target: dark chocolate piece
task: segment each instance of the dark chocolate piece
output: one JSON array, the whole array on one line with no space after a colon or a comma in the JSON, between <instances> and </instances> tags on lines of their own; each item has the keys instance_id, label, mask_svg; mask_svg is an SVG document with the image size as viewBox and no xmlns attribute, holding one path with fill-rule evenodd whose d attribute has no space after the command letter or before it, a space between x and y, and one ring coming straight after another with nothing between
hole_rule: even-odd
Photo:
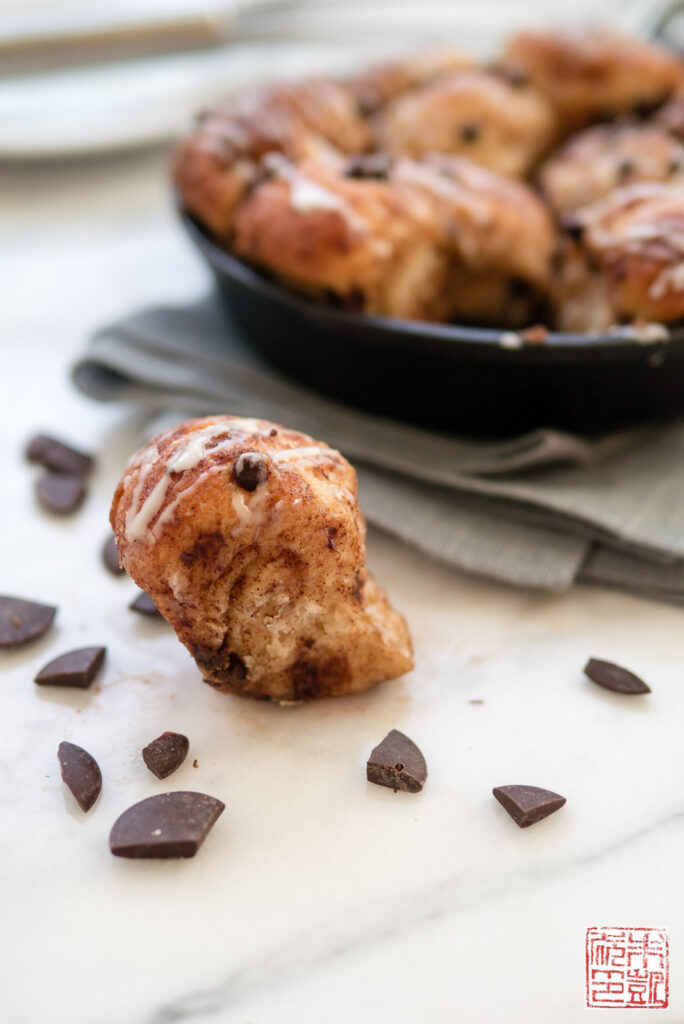
<instances>
[{"instance_id":1,"label":"dark chocolate piece","mask_svg":"<svg viewBox=\"0 0 684 1024\"><path fill-rule=\"evenodd\" d=\"M392 160L387 154L381 153L361 154L349 158L344 172L346 177L361 180L388 180L392 165Z\"/></svg>"},{"instance_id":2,"label":"dark chocolate piece","mask_svg":"<svg viewBox=\"0 0 684 1024\"><path fill-rule=\"evenodd\" d=\"M106 647L87 647L68 652L52 660L39 671L34 680L37 684L73 687L86 689L90 686L101 668L104 660Z\"/></svg>"},{"instance_id":3,"label":"dark chocolate piece","mask_svg":"<svg viewBox=\"0 0 684 1024\"><path fill-rule=\"evenodd\" d=\"M481 132L480 125L476 122L466 122L460 127L459 134L461 141L469 143L474 142L479 139Z\"/></svg>"},{"instance_id":4,"label":"dark chocolate piece","mask_svg":"<svg viewBox=\"0 0 684 1024\"><path fill-rule=\"evenodd\" d=\"M495 797L520 828L528 827L555 812L566 803L566 798L555 793L541 788L523 785L511 785L494 788L492 792Z\"/></svg>"},{"instance_id":5,"label":"dark chocolate piece","mask_svg":"<svg viewBox=\"0 0 684 1024\"><path fill-rule=\"evenodd\" d=\"M129 858L157 858L164 859L194 856L214 824L225 808L222 802L210 796L196 792L176 791L150 797L132 806L117 819L110 833L110 849L114 855Z\"/></svg>"},{"instance_id":6,"label":"dark chocolate piece","mask_svg":"<svg viewBox=\"0 0 684 1024\"><path fill-rule=\"evenodd\" d=\"M114 536L110 536L102 547L102 559L105 566L110 573L116 576L126 573L119 561L119 556Z\"/></svg>"},{"instance_id":7,"label":"dark chocolate piece","mask_svg":"<svg viewBox=\"0 0 684 1024\"><path fill-rule=\"evenodd\" d=\"M52 437L45 435L37 435L30 442L26 450L26 456L29 461L34 461L55 472L83 476L90 472L93 467L93 459L90 455L83 453L72 447Z\"/></svg>"},{"instance_id":8,"label":"dark chocolate piece","mask_svg":"<svg viewBox=\"0 0 684 1024\"><path fill-rule=\"evenodd\" d=\"M624 159L617 165L617 177L623 181L634 173L635 168L633 162L628 159Z\"/></svg>"},{"instance_id":9,"label":"dark chocolate piece","mask_svg":"<svg viewBox=\"0 0 684 1024\"><path fill-rule=\"evenodd\" d=\"M37 480L35 489L38 500L43 507L49 511L59 514L68 514L75 511L83 502L86 492L82 476L58 472L47 471Z\"/></svg>"},{"instance_id":10,"label":"dark chocolate piece","mask_svg":"<svg viewBox=\"0 0 684 1024\"><path fill-rule=\"evenodd\" d=\"M233 465L233 478L238 485L249 492L253 491L268 479L268 457L260 452L247 452L239 456Z\"/></svg>"},{"instance_id":11,"label":"dark chocolate piece","mask_svg":"<svg viewBox=\"0 0 684 1024\"><path fill-rule=\"evenodd\" d=\"M157 738L149 743L142 751L143 760L151 772L159 779L165 778L178 769L185 759L189 749L189 742L186 736L174 732L166 731Z\"/></svg>"},{"instance_id":12,"label":"dark chocolate piece","mask_svg":"<svg viewBox=\"0 0 684 1024\"><path fill-rule=\"evenodd\" d=\"M161 617L161 614L150 595L141 590L138 596L130 603L129 608L134 611L140 614L152 617Z\"/></svg>"},{"instance_id":13,"label":"dark chocolate piece","mask_svg":"<svg viewBox=\"0 0 684 1024\"><path fill-rule=\"evenodd\" d=\"M0 648L18 646L36 639L45 634L51 625L57 610L54 606L45 605L9 596L0 596Z\"/></svg>"},{"instance_id":14,"label":"dark chocolate piece","mask_svg":"<svg viewBox=\"0 0 684 1024\"><path fill-rule=\"evenodd\" d=\"M406 736L398 730L391 730L378 746L374 748L367 763L367 778L370 782L398 790L402 790L413 793L421 791L427 777L427 769L425 760L419 748Z\"/></svg>"},{"instance_id":15,"label":"dark chocolate piece","mask_svg":"<svg viewBox=\"0 0 684 1024\"><path fill-rule=\"evenodd\" d=\"M637 676L628 670L609 662L591 658L584 668L584 673L594 682L611 691L628 695L637 695L651 692L650 687Z\"/></svg>"},{"instance_id":16,"label":"dark chocolate piece","mask_svg":"<svg viewBox=\"0 0 684 1024\"><path fill-rule=\"evenodd\" d=\"M69 742L61 742L58 749L58 757L62 779L74 796L82 810L87 812L94 804L101 791L102 785L102 778L100 769L97 763L91 755L81 747Z\"/></svg>"}]
</instances>

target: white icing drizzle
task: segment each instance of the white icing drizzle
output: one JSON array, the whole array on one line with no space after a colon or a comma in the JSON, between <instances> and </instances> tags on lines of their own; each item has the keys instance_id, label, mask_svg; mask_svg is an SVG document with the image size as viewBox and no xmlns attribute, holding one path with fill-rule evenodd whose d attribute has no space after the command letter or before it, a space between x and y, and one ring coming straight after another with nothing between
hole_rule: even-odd
<instances>
[{"instance_id":1,"label":"white icing drizzle","mask_svg":"<svg viewBox=\"0 0 684 1024\"><path fill-rule=\"evenodd\" d=\"M139 473L126 516L125 535L129 542L139 541L146 536L150 538L149 527L164 503L171 481L171 474L185 472L196 467L209 450L215 452L235 444L236 436L268 436L272 427L263 428L258 420L247 418L236 418L231 420L211 423L197 431L188 439L184 439L182 444L169 460L161 477L141 504L141 498L146 481L159 454L156 445L144 455L139 468ZM211 442L222 435L229 435L224 439L209 449ZM167 509L163 514L165 523L171 515ZM178 499L173 504L174 510ZM213 470L210 466L207 473Z\"/></svg>"},{"instance_id":2,"label":"white icing drizzle","mask_svg":"<svg viewBox=\"0 0 684 1024\"><path fill-rule=\"evenodd\" d=\"M328 447L314 446L303 446L280 450L269 454L275 462L292 461L302 458L320 460L331 459L335 457L340 457L340 453L336 450Z\"/></svg>"},{"instance_id":3,"label":"white icing drizzle","mask_svg":"<svg viewBox=\"0 0 684 1024\"><path fill-rule=\"evenodd\" d=\"M482 196L475 194L475 187L464 188L463 184L428 165L406 161L399 164L397 177L410 185L414 185L465 210L479 225L486 226L492 222L492 209Z\"/></svg>"},{"instance_id":4,"label":"white icing drizzle","mask_svg":"<svg viewBox=\"0 0 684 1024\"><path fill-rule=\"evenodd\" d=\"M208 465L189 486L181 488L172 480L172 474L183 474L197 467L204 457L234 445L238 436L270 436L271 424L264 428L258 420L245 418L211 423L195 432L178 447L169 460L162 475L145 499L141 502L145 484L159 455L156 445L145 453L139 465L137 479L126 516L125 537L131 543L146 538L148 542L159 535L161 528L173 518L181 501L185 501L191 493L210 476L225 469L224 465ZM249 526L255 525L262 517L268 494L267 488L263 487L252 493L235 490L231 496L232 507L238 521L233 537ZM266 453L276 463L289 462L297 460L332 461L340 457L339 452L327 447L305 445ZM169 489L174 486L174 499L162 511Z\"/></svg>"},{"instance_id":5,"label":"white icing drizzle","mask_svg":"<svg viewBox=\"0 0 684 1024\"><path fill-rule=\"evenodd\" d=\"M684 262L679 262L677 265L663 269L658 276L652 283L649 289L649 297L657 301L663 298L667 292L679 292L684 291Z\"/></svg>"},{"instance_id":6,"label":"white icing drizzle","mask_svg":"<svg viewBox=\"0 0 684 1024\"><path fill-rule=\"evenodd\" d=\"M290 183L290 205L294 210L304 213L319 210L330 210L341 214L351 227L366 230L367 223L360 217L347 200L304 174L280 154L270 152L263 161L268 170Z\"/></svg>"}]
</instances>

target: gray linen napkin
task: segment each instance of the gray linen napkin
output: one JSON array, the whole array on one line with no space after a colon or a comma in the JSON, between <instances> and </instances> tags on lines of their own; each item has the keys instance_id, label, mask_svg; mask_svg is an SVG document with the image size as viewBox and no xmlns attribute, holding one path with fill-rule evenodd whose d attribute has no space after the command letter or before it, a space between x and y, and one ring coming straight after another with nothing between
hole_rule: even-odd
<instances>
[{"instance_id":1,"label":"gray linen napkin","mask_svg":"<svg viewBox=\"0 0 684 1024\"><path fill-rule=\"evenodd\" d=\"M219 297L212 293L193 306L150 308L101 329L91 340L89 350L73 369L75 384L86 394L102 401L128 401L171 416L225 412L275 420L311 434L342 450L355 464L359 475L361 503L368 520L449 564L496 579L526 586L561 589L578 580L632 591L672 602L684 603L684 423L654 425L590 440L553 430L540 430L503 442L465 440L377 417L328 400L280 376L246 348Z\"/></svg>"}]
</instances>

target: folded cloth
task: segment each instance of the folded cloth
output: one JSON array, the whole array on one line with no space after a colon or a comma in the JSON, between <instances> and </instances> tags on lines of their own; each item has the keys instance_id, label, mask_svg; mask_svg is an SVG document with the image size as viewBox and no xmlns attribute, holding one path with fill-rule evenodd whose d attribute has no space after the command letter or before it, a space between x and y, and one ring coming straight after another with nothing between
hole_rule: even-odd
<instances>
[{"instance_id":1,"label":"folded cloth","mask_svg":"<svg viewBox=\"0 0 684 1024\"><path fill-rule=\"evenodd\" d=\"M554 430L540 430L503 442L463 439L380 418L327 399L288 380L260 361L244 342L219 296L213 293L191 306L149 308L105 327L92 338L88 352L73 368L74 383L86 394L99 400L131 402L173 416L227 413L271 419L320 438L344 452L357 467L362 507L369 521L451 565L486 576L524 586L562 590L577 580L621 589L684 604L684 422L645 426L592 440Z\"/></svg>"}]
</instances>

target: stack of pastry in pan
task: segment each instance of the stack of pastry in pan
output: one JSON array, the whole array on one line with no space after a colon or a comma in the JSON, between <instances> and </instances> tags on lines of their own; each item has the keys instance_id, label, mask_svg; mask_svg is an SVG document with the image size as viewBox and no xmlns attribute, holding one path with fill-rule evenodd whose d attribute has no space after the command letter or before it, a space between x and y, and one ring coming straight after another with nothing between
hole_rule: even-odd
<instances>
[{"instance_id":1,"label":"stack of pastry in pan","mask_svg":"<svg viewBox=\"0 0 684 1024\"><path fill-rule=\"evenodd\" d=\"M494 64L483 66L457 51L428 52L372 67L346 80L317 78L256 88L233 96L203 115L175 152L173 174L184 208L227 250L280 282L319 301L376 315L516 328L538 323L569 331L601 331L620 323L645 320L670 324L684 317L684 63L664 49L607 30L527 31L514 37Z\"/></svg>"}]
</instances>

